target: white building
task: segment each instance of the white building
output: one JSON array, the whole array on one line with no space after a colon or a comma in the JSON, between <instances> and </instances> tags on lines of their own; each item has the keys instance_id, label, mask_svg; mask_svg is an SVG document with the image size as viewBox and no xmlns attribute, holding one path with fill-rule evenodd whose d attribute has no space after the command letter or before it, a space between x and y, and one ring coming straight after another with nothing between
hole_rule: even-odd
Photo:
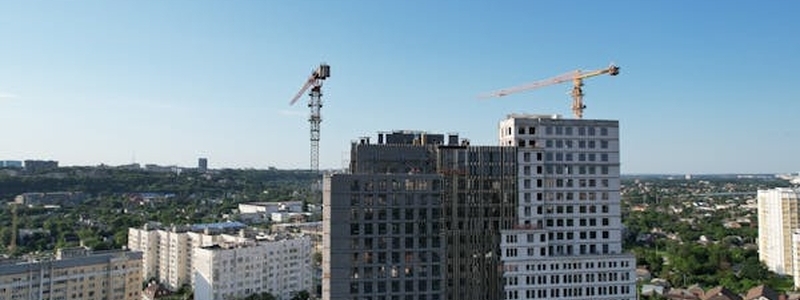
<instances>
[{"instance_id":1,"label":"white building","mask_svg":"<svg viewBox=\"0 0 800 300\"><path fill-rule=\"evenodd\" d=\"M787 188L778 188L768 190L759 190L757 195L758 217L758 233L759 259L764 262L768 269L778 274L786 275L794 273L792 233L797 229L800 218L798 214L798 191ZM799 280L795 280L796 286Z\"/></svg>"},{"instance_id":2,"label":"white building","mask_svg":"<svg viewBox=\"0 0 800 300\"><path fill-rule=\"evenodd\" d=\"M142 272L143 280L155 279L163 284L169 289L174 291L186 284L192 284L192 248L214 245L226 239L226 236L219 234L225 232L234 232L244 228L244 224L233 222L225 223L199 224L188 226L173 226L169 228L163 228L156 224L148 224L141 228L129 228L128 243L128 248L137 251L143 252L143 265Z\"/></svg>"},{"instance_id":3,"label":"white building","mask_svg":"<svg viewBox=\"0 0 800 300\"><path fill-rule=\"evenodd\" d=\"M289 201L287 202L261 202L243 203L238 205L239 212L243 214L248 214L257 213L269 215L276 212L303 212L303 203L300 201Z\"/></svg>"},{"instance_id":4,"label":"white building","mask_svg":"<svg viewBox=\"0 0 800 300\"><path fill-rule=\"evenodd\" d=\"M194 249L195 269L195 300L218 300L238 298L242 298L248 295L268 292L277 298L287 300L297 291L312 291L311 239L307 236L297 238L277 237L237 242L223 243L216 245Z\"/></svg>"},{"instance_id":5,"label":"white building","mask_svg":"<svg viewBox=\"0 0 800 300\"><path fill-rule=\"evenodd\" d=\"M210 246L237 238L237 236L225 235L221 233L238 233L240 229L246 228L244 224L234 222L199 224L188 226L175 226L168 228L163 228L156 224L148 224L141 228L128 228L128 248L134 250L142 252L142 280L154 279L173 291L178 290L183 285L188 284L193 286L192 249L200 247Z\"/></svg>"},{"instance_id":6,"label":"white building","mask_svg":"<svg viewBox=\"0 0 800 300\"><path fill-rule=\"evenodd\" d=\"M505 299L636 299L635 256L622 253L621 237L619 133L617 121L603 120L563 119L557 116L529 115L509 115L499 126L500 146L518 146L518 192L517 225L515 229L504 231L501 243L501 252L505 270Z\"/></svg>"},{"instance_id":7,"label":"white building","mask_svg":"<svg viewBox=\"0 0 800 300\"><path fill-rule=\"evenodd\" d=\"M143 229L130 228L128 243L130 249L143 252L142 259L142 280L154 278L169 289L174 291L187 284L197 289L196 278L201 278L200 286L217 294L232 295L248 295L252 293L269 292L277 296L301 290L311 291L311 237L303 235L292 238L284 234L279 240L274 236L257 236L253 234L245 234L244 224L234 222L201 224L163 229L157 226L146 225ZM244 261L280 262L280 266L269 266L262 275L267 279L257 281L249 276L250 272L242 265L236 270L243 270L243 273L225 273L223 280L227 282L243 276L242 286L238 284L222 289L212 277L197 276L199 266L208 275L210 271L217 270L212 259L231 254ZM212 299L195 293L197 299ZM209 254L209 250L220 250ZM208 280L202 278L212 278Z\"/></svg>"}]
</instances>

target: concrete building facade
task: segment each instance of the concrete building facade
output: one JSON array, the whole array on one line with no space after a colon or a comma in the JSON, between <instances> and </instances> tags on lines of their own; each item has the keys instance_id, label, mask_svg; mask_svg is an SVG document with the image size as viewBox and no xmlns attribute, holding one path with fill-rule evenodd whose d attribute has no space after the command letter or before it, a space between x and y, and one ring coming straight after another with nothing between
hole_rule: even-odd
<instances>
[{"instance_id":1,"label":"concrete building facade","mask_svg":"<svg viewBox=\"0 0 800 300\"><path fill-rule=\"evenodd\" d=\"M43 172L58 169L58 161L54 161L50 160L49 161L41 160L24 160L24 168L27 172L34 173Z\"/></svg>"},{"instance_id":2,"label":"concrete building facade","mask_svg":"<svg viewBox=\"0 0 800 300\"><path fill-rule=\"evenodd\" d=\"M127 251L108 251L94 253L88 252L77 255L60 257L54 260L48 260L24 263L0 264L0 299L51 299L55 300L76 299L96 300L109 299L141 300L141 263L142 253Z\"/></svg>"},{"instance_id":3,"label":"concrete building facade","mask_svg":"<svg viewBox=\"0 0 800 300\"><path fill-rule=\"evenodd\" d=\"M309 236L297 237L284 236L280 237L273 236L269 238L243 241L229 242L194 249L193 254L195 265L195 300L210 300L241 299L249 295L267 292L279 299L289 300L294 293L301 291L312 292L313 284L312 279L311 248L311 240Z\"/></svg>"},{"instance_id":4,"label":"concrete building facade","mask_svg":"<svg viewBox=\"0 0 800 300\"><path fill-rule=\"evenodd\" d=\"M206 158L198 158L198 171L203 172L209 171L208 170L208 159Z\"/></svg>"},{"instance_id":5,"label":"concrete building facade","mask_svg":"<svg viewBox=\"0 0 800 300\"><path fill-rule=\"evenodd\" d=\"M473 146L456 136L410 131L379 133L377 145L364 138L352 144L349 174L333 174L325 178L323 200L323 299L425 299L635 299L635 257L622 253L621 235L618 122L599 120L566 120L556 116L510 115L499 125L500 146Z\"/></svg>"},{"instance_id":6,"label":"concrete building facade","mask_svg":"<svg viewBox=\"0 0 800 300\"><path fill-rule=\"evenodd\" d=\"M499 123L500 145L516 146L519 164L517 176L519 202L516 222L513 229L504 231L501 243L506 299L636 299L635 256L622 252L620 198L619 134L617 121L570 119L544 115L512 115Z\"/></svg>"},{"instance_id":7,"label":"concrete building facade","mask_svg":"<svg viewBox=\"0 0 800 300\"><path fill-rule=\"evenodd\" d=\"M246 226L240 223L231 222L227 223L199 224L191 226L179 226L163 227L152 224L147 224L142 228L129 228L128 241L128 249L143 252L142 265L142 280L154 279L163 284L167 288L173 291L177 290L183 285L193 285L193 261L192 252L194 248L209 246L222 242L233 237L222 233L237 233Z\"/></svg>"},{"instance_id":8,"label":"concrete building facade","mask_svg":"<svg viewBox=\"0 0 800 300\"><path fill-rule=\"evenodd\" d=\"M22 161L10 160L0 160L0 168L21 168L23 167L23 163Z\"/></svg>"},{"instance_id":9,"label":"concrete building facade","mask_svg":"<svg viewBox=\"0 0 800 300\"><path fill-rule=\"evenodd\" d=\"M424 144L424 134L419 132L397 132L397 136L380 134L377 144L371 144L366 137L351 145L350 173L326 176L323 181L323 238L322 299L415 299L444 300L445 282L444 266L445 252L442 230L442 176L436 173L435 144Z\"/></svg>"},{"instance_id":10,"label":"concrete building facade","mask_svg":"<svg viewBox=\"0 0 800 300\"><path fill-rule=\"evenodd\" d=\"M777 188L766 190L759 190L757 194L759 259L764 262L768 269L778 274L785 275L792 275L795 264L793 262L793 232L798 229L800 222L800 215L798 209L798 190L786 188Z\"/></svg>"},{"instance_id":11,"label":"concrete building facade","mask_svg":"<svg viewBox=\"0 0 800 300\"><path fill-rule=\"evenodd\" d=\"M184 285L190 285L195 291L195 299L221 299L242 298L251 294L268 292L282 299L289 299L292 292L303 291L312 292L312 250L311 237L303 234L295 235L284 234L268 235L245 230L243 224L235 222L200 224L190 226L163 228L156 226L147 226L141 229L129 228L128 248L143 252L141 261L142 271L140 280L154 279L174 292Z\"/></svg>"}]
</instances>

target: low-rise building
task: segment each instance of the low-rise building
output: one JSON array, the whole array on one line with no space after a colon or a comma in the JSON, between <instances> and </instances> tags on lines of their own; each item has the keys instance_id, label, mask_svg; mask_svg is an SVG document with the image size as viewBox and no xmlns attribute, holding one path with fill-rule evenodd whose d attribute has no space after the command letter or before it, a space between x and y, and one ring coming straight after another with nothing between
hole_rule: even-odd
<instances>
[{"instance_id":1,"label":"low-rise building","mask_svg":"<svg viewBox=\"0 0 800 300\"><path fill-rule=\"evenodd\" d=\"M303 212L303 203L300 201L289 201L287 202L257 202L245 203L239 204L238 208L240 213L244 214L251 213L260 213L269 215L269 214L277 212Z\"/></svg>"},{"instance_id":2,"label":"low-rise building","mask_svg":"<svg viewBox=\"0 0 800 300\"><path fill-rule=\"evenodd\" d=\"M18 169L23 167L23 165L22 161L8 160L0 160L0 168L18 168Z\"/></svg>"},{"instance_id":3,"label":"low-rise building","mask_svg":"<svg viewBox=\"0 0 800 300\"><path fill-rule=\"evenodd\" d=\"M89 197L83 192L78 191L76 192L47 192L49 193L36 192L24 193L16 196L14 202L18 204L29 206L73 206L81 203Z\"/></svg>"},{"instance_id":4,"label":"low-rise building","mask_svg":"<svg viewBox=\"0 0 800 300\"><path fill-rule=\"evenodd\" d=\"M58 161L46 160L24 160L24 167L26 171L32 173L36 173L54 170L58 168Z\"/></svg>"}]
</instances>

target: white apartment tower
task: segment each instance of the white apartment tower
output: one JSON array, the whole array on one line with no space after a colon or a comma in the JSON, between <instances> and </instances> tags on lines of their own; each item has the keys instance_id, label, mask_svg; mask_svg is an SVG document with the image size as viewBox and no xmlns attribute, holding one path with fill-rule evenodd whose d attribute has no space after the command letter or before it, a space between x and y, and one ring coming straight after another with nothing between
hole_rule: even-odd
<instances>
[{"instance_id":1,"label":"white apartment tower","mask_svg":"<svg viewBox=\"0 0 800 300\"><path fill-rule=\"evenodd\" d=\"M192 252L194 248L213 245L223 240L223 235L188 231L188 228L169 228L163 229L146 225L144 228L129 228L128 241L128 248L143 253L142 264L142 280L155 279L169 289L174 291L187 284L193 285L192 278Z\"/></svg>"},{"instance_id":2,"label":"white apartment tower","mask_svg":"<svg viewBox=\"0 0 800 300\"><path fill-rule=\"evenodd\" d=\"M609 120L563 119L558 116L512 114L499 123L500 146L516 146L518 150L518 202L516 226L503 232L501 243L506 299L636 299L635 270L635 256L622 253L620 199L620 170L618 122Z\"/></svg>"},{"instance_id":3,"label":"white apartment tower","mask_svg":"<svg viewBox=\"0 0 800 300\"><path fill-rule=\"evenodd\" d=\"M758 218L758 235L759 259L764 262L768 269L778 274L784 275L793 274L794 265L792 261L793 253L792 233L797 229L800 222L800 217L798 209L798 190L786 188L777 188L768 190L759 190L757 196Z\"/></svg>"},{"instance_id":4,"label":"white apartment tower","mask_svg":"<svg viewBox=\"0 0 800 300\"><path fill-rule=\"evenodd\" d=\"M295 292L312 290L311 245L310 237L305 236L298 238L290 238L286 237L230 243L223 243L216 245L194 249L195 269L195 299L200 300L242 299L249 295L267 292L279 299L290 299Z\"/></svg>"}]
</instances>

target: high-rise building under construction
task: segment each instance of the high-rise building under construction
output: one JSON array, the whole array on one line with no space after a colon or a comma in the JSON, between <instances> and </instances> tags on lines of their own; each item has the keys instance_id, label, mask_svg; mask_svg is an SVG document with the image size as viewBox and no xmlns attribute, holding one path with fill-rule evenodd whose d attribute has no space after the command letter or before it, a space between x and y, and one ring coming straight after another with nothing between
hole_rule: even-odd
<instances>
[{"instance_id":1,"label":"high-rise building under construction","mask_svg":"<svg viewBox=\"0 0 800 300\"><path fill-rule=\"evenodd\" d=\"M554 116L527 115L510 115L500 123L500 146L475 146L453 134L444 135L410 131L380 133L375 144L365 137L351 145L350 172L327 176L324 181L323 299L425 300L502 299L635 299L634 256L621 253L618 123L614 121L564 119Z\"/></svg>"}]
</instances>

